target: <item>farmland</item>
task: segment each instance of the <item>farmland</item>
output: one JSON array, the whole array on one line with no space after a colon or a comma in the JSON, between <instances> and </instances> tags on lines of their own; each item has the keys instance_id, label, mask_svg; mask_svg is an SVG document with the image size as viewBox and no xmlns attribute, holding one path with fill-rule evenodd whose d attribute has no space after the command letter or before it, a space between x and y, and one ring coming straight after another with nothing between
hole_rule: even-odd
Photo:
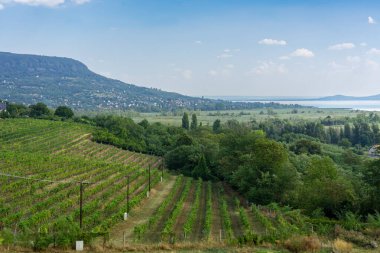
<instances>
[{"instance_id":1,"label":"farmland","mask_svg":"<svg viewBox=\"0 0 380 253\"><path fill-rule=\"evenodd\" d=\"M350 118L355 117L359 114L363 113L363 111L344 109L310 108L304 107L306 108L290 109L273 109L267 108L244 110L198 111L190 112L196 114L200 123L201 121L203 125L212 125L216 119L220 119L222 123L231 120L236 120L243 123L246 122L250 122L253 120L260 122L272 118L285 119L293 121L312 120L318 120L330 116L338 119L341 118ZM118 115L132 118L135 122L139 122L144 119L146 119L150 122L160 122L166 125L170 125L177 126L181 125L182 112L172 113L173 112L155 113L147 113L127 111L103 111L100 113L107 114ZM99 111L78 111L78 115L95 115L99 114Z\"/></svg>"},{"instance_id":2,"label":"farmland","mask_svg":"<svg viewBox=\"0 0 380 253\"><path fill-rule=\"evenodd\" d=\"M122 251L127 249L156 250L160 249L195 250L219 249L227 251L238 246L249 250L259 249L257 245L283 243L296 236L312 240L316 235L327 235L340 222L335 220L320 221L304 215L298 210L273 204L262 206L248 201L236 192L227 182L184 176L178 171L164 169L163 157L130 151L93 141L92 134L98 128L88 124L81 124L73 122L18 118L1 120L0 141L0 232L3 247L16 247L38 250L55 248L55 250L73 248L76 240L84 240L86 249L90 251L109 248Z\"/></svg>"},{"instance_id":3,"label":"farmland","mask_svg":"<svg viewBox=\"0 0 380 253\"><path fill-rule=\"evenodd\" d=\"M161 158L119 149L111 146L91 142L91 127L72 123L25 119L1 120L0 142L1 146L0 170L2 174L0 178L1 211L0 225L13 235L12 244L26 246L25 238L31 241L31 246L36 249L55 246L71 246L62 233L62 229L70 231L74 236L85 237L86 242L97 238L107 238L109 244L121 247L126 243L148 243L155 244L161 242L173 243L186 242L238 242L249 236L256 235L270 236L273 228L279 226L275 218L266 217L267 209L264 213L256 207L239 200L239 196L222 183L213 182L165 173L161 183ZM79 209L80 189L80 182L84 183L82 228L79 228L80 213ZM149 168L151 168L152 193L147 199ZM130 207L131 211L127 221L123 221L123 215ZM285 219L282 225L286 227L293 227L292 222ZM130 195L129 207L127 201L128 176L130 181L129 188ZM50 234L54 238L49 242Z\"/></svg>"}]
</instances>

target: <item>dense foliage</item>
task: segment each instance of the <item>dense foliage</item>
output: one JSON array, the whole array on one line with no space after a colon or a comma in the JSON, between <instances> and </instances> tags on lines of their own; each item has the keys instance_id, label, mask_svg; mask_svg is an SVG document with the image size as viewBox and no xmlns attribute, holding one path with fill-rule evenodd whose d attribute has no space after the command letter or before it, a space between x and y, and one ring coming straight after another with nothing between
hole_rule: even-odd
<instances>
[{"instance_id":1,"label":"dense foliage","mask_svg":"<svg viewBox=\"0 0 380 253\"><path fill-rule=\"evenodd\" d=\"M379 160L366 156L369 148L380 141L379 118L374 114L360 114L356 117L336 120L330 117L314 120L293 121L270 118L261 122L240 123L233 120L223 123L217 119L212 126L202 126L197 123L196 116L191 115L191 123L188 113L184 113L181 127L169 126L158 123L151 123L146 120L136 123L132 119L115 116L103 116L74 118L73 120L95 126L97 130L93 134L93 139L98 142L110 144L130 150L164 156L166 165L170 169L192 177L226 182L253 204L266 205L274 202L284 206L289 206L299 209L313 219L320 221L326 218L339 219L345 227L358 228L357 222L365 221L367 217L375 223L375 214L379 211L380 165ZM33 109L43 113L39 117L48 112L41 105L30 108L11 105L7 113L14 113L19 116L29 115ZM240 211L241 218L244 222L244 212ZM227 205L220 199L222 207Z\"/></svg>"},{"instance_id":2,"label":"dense foliage","mask_svg":"<svg viewBox=\"0 0 380 253\"><path fill-rule=\"evenodd\" d=\"M286 120L272 119L262 122L245 124L234 121L229 121L223 124L218 120L211 126L193 126L197 119L192 117L192 128L190 125L188 113L184 114L182 127L165 126L159 123L151 124L145 120L137 124L129 119L113 116L100 116L93 119L96 125L102 127L102 136L95 134L94 136L98 141L110 143L129 149L165 156L166 165L171 169L196 178L211 179L219 179L227 182L242 194L251 202L257 204L267 204L274 202L295 207L314 217L327 216L333 218L339 218L347 212L358 212L364 215L379 210L377 173L378 163L362 154L373 144L377 143L378 133L378 119L371 114L368 116L360 115L356 118L326 124L325 120L291 122Z\"/></svg>"}]
</instances>

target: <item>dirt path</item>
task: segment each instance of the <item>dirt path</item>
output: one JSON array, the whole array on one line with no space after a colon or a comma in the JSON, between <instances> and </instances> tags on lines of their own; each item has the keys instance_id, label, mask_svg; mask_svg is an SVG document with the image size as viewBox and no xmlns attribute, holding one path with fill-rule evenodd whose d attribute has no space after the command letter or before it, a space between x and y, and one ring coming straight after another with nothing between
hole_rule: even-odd
<instances>
[{"instance_id":1,"label":"dirt path","mask_svg":"<svg viewBox=\"0 0 380 253\"><path fill-rule=\"evenodd\" d=\"M123 231L125 234L126 242L133 242L133 230L136 225L142 224L148 221L149 217L153 214L161 203L167 196L170 192L174 185L176 176L171 176L164 179L163 183L158 183L156 187L152 189L150 197L142 201L139 207L136 208L131 211L130 216L127 221L120 223L113 228L110 233L110 244L111 244L117 247L123 247Z\"/></svg>"},{"instance_id":2,"label":"dirt path","mask_svg":"<svg viewBox=\"0 0 380 253\"><path fill-rule=\"evenodd\" d=\"M148 232L145 236L145 240L151 242L156 243L161 241L161 233L164 226L167 220L170 216L175 207L176 204L180 198L184 189L186 185L186 178L184 178L182 182L182 184L173 198L166 208L166 210L159 220Z\"/></svg>"}]
</instances>

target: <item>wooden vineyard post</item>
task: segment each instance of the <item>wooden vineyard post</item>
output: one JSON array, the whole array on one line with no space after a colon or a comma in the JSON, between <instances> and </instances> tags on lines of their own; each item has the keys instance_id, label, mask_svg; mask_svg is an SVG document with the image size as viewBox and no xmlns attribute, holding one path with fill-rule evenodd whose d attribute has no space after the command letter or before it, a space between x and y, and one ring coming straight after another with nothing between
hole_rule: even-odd
<instances>
[{"instance_id":1,"label":"wooden vineyard post","mask_svg":"<svg viewBox=\"0 0 380 253\"><path fill-rule=\"evenodd\" d=\"M164 173L164 161L162 158L161 165L161 183L163 181Z\"/></svg>"},{"instance_id":2,"label":"wooden vineyard post","mask_svg":"<svg viewBox=\"0 0 380 253\"><path fill-rule=\"evenodd\" d=\"M80 218L79 216L80 220L80 229L82 229L83 223L83 202L84 188L85 184L91 184L88 182L84 182L83 181L79 182L80 184Z\"/></svg>"},{"instance_id":3,"label":"wooden vineyard post","mask_svg":"<svg viewBox=\"0 0 380 253\"><path fill-rule=\"evenodd\" d=\"M129 215L130 206L129 202L130 196L129 197L130 191L130 176L128 176L127 183L128 183L127 188L127 212Z\"/></svg>"},{"instance_id":4,"label":"wooden vineyard post","mask_svg":"<svg viewBox=\"0 0 380 253\"><path fill-rule=\"evenodd\" d=\"M124 220L126 220L128 218L130 209L130 202L129 204L130 200L130 176L127 176L127 207L126 214L124 216Z\"/></svg>"},{"instance_id":5,"label":"wooden vineyard post","mask_svg":"<svg viewBox=\"0 0 380 253\"><path fill-rule=\"evenodd\" d=\"M149 164L149 193L151 190L151 167Z\"/></svg>"},{"instance_id":6,"label":"wooden vineyard post","mask_svg":"<svg viewBox=\"0 0 380 253\"><path fill-rule=\"evenodd\" d=\"M80 227L82 230L82 226L83 212L83 189L84 191L83 186L83 182L80 182Z\"/></svg>"},{"instance_id":7,"label":"wooden vineyard post","mask_svg":"<svg viewBox=\"0 0 380 253\"><path fill-rule=\"evenodd\" d=\"M151 188L151 167L149 164L148 171L148 175L149 173L148 178L148 187L147 196L149 199Z\"/></svg>"},{"instance_id":8,"label":"wooden vineyard post","mask_svg":"<svg viewBox=\"0 0 380 253\"><path fill-rule=\"evenodd\" d=\"M222 242L222 231L220 228L219 233L219 241Z\"/></svg>"}]
</instances>

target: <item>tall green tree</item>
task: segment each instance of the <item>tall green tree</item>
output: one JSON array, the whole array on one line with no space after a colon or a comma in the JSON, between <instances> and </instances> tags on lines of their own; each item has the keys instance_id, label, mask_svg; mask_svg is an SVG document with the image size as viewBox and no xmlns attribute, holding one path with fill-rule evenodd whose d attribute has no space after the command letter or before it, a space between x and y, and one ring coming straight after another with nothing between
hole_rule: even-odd
<instances>
[{"instance_id":1,"label":"tall green tree","mask_svg":"<svg viewBox=\"0 0 380 253\"><path fill-rule=\"evenodd\" d=\"M192 119L190 129L192 130L196 130L198 126L198 122L196 114L194 114L196 113L192 114Z\"/></svg>"},{"instance_id":2,"label":"tall green tree","mask_svg":"<svg viewBox=\"0 0 380 253\"><path fill-rule=\"evenodd\" d=\"M47 106L46 104L40 102L34 105L29 106L30 110L29 116L32 117L41 117L48 116L50 115L50 111Z\"/></svg>"},{"instance_id":3,"label":"tall green tree","mask_svg":"<svg viewBox=\"0 0 380 253\"><path fill-rule=\"evenodd\" d=\"M193 171L192 172L193 177L198 178L200 177L201 178L205 180L209 179L211 175L211 172L207 165L205 157L203 154L201 154L198 160L198 164L195 166Z\"/></svg>"},{"instance_id":4,"label":"tall green tree","mask_svg":"<svg viewBox=\"0 0 380 253\"><path fill-rule=\"evenodd\" d=\"M342 173L337 167L331 158L315 156L311 158L310 162L305 171L303 178L303 185L300 185L298 192L299 199L298 203L298 207L305 210L306 212L310 214L315 210L319 208L329 217L336 217L338 213L346 209L354 204L355 194L351 181L347 178Z\"/></svg>"},{"instance_id":5,"label":"tall green tree","mask_svg":"<svg viewBox=\"0 0 380 253\"><path fill-rule=\"evenodd\" d=\"M218 119L216 119L213 124L213 132L215 133L219 133L221 130L221 121Z\"/></svg>"},{"instance_id":6,"label":"tall green tree","mask_svg":"<svg viewBox=\"0 0 380 253\"><path fill-rule=\"evenodd\" d=\"M64 118L72 118L74 115L74 113L71 108L70 108L66 106L60 106L56 108L54 115Z\"/></svg>"},{"instance_id":7,"label":"tall green tree","mask_svg":"<svg viewBox=\"0 0 380 253\"><path fill-rule=\"evenodd\" d=\"M369 163L364 173L364 179L370 187L369 193L370 195L370 199L369 204L371 209L374 210L380 211L380 158Z\"/></svg>"},{"instance_id":8,"label":"tall green tree","mask_svg":"<svg viewBox=\"0 0 380 253\"><path fill-rule=\"evenodd\" d=\"M189 124L190 126L189 120L189 116L187 112L184 112L182 119L182 128L189 130Z\"/></svg>"}]
</instances>

